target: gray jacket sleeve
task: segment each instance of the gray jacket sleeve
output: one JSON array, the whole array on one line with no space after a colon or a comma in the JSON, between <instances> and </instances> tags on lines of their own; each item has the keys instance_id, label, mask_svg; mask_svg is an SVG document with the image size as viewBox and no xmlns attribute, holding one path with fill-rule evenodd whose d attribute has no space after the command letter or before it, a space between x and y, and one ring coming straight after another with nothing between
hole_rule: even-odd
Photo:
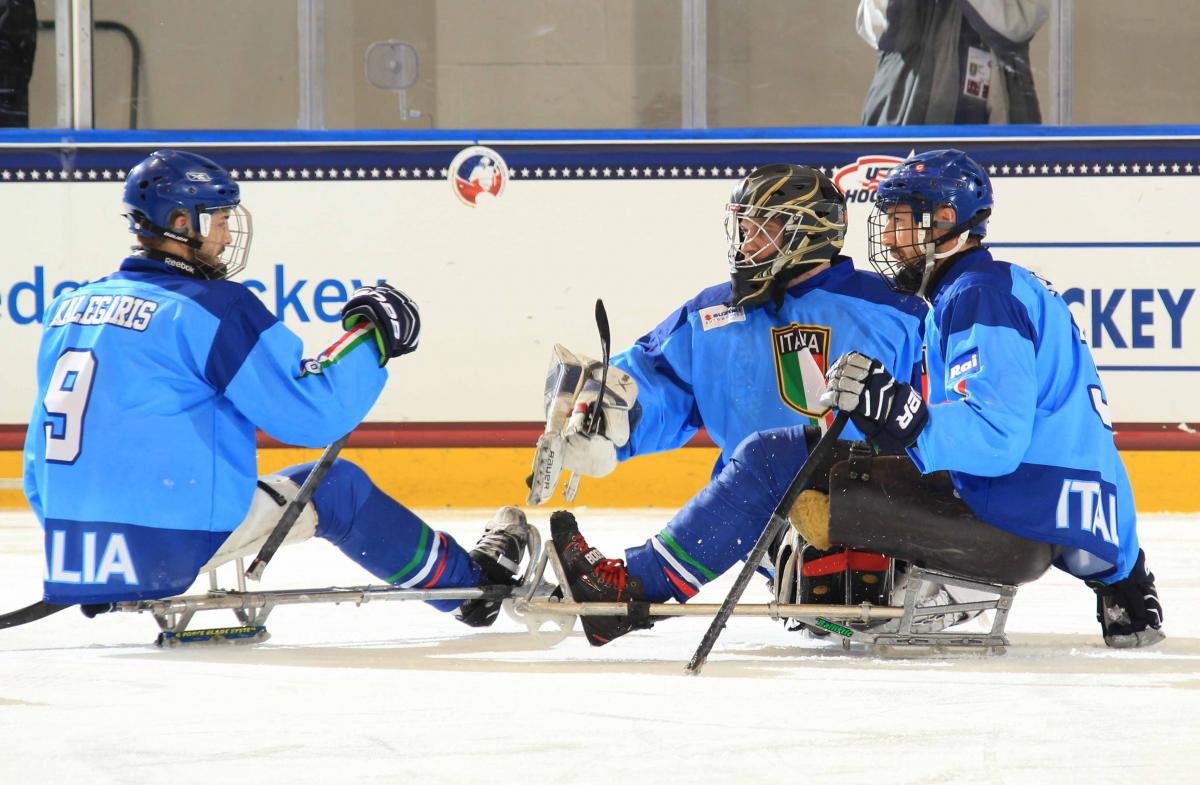
<instances>
[{"instance_id":1,"label":"gray jacket sleeve","mask_svg":"<svg viewBox=\"0 0 1200 785\"><path fill-rule=\"evenodd\" d=\"M868 45L880 52L902 52L921 45L921 31L925 29L929 18L936 4L936 0L860 0L856 17L856 28L859 35Z\"/></svg>"},{"instance_id":2,"label":"gray jacket sleeve","mask_svg":"<svg viewBox=\"0 0 1200 785\"><path fill-rule=\"evenodd\" d=\"M1049 18L1049 0L959 0L959 4L964 15L979 33L990 39L998 37L1011 44L1020 44L1030 40ZM988 36L988 31L994 35Z\"/></svg>"}]
</instances>

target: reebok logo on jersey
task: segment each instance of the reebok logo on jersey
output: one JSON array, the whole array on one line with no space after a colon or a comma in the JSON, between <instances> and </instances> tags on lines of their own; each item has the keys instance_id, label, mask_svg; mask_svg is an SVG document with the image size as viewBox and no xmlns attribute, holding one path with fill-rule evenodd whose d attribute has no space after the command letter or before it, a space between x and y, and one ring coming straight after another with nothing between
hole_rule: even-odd
<instances>
[{"instance_id":1,"label":"reebok logo on jersey","mask_svg":"<svg viewBox=\"0 0 1200 785\"><path fill-rule=\"evenodd\" d=\"M733 323L745 321L745 315L742 308L723 305L702 308L698 311L704 332Z\"/></svg>"}]
</instances>

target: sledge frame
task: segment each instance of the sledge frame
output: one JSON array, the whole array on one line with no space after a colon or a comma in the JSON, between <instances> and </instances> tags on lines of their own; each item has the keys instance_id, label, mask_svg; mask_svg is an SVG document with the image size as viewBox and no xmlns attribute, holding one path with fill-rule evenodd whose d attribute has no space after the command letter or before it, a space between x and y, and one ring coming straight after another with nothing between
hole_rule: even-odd
<instances>
[{"instance_id":1,"label":"sledge frame","mask_svg":"<svg viewBox=\"0 0 1200 785\"><path fill-rule=\"evenodd\" d=\"M283 605L347 603L358 606L368 602L488 599L502 600L506 612L549 646L566 638L580 615L626 615L632 612L651 618L715 615L720 604L676 603L577 602L572 595L560 560L550 542L543 546L539 531L531 526L530 554L535 552L516 586L433 589L409 589L386 585L247 591L242 558L235 561L236 589L221 589L214 570L209 573L210 589L204 594L114 603L112 612L149 613L161 629L156 644L165 648L191 642L260 643L271 637L264 626L273 609ZM1003 632L1017 587L972 580L933 570L912 567L903 606L847 605L833 604L739 603L732 615L796 620L838 634L845 649L856 643L885 652L920 647L978 650L988 653L1002 653L1009 643ZM922 581L964 587L994 594L996 599L917 608L916 601ZM947 615L994 610L991 628L987 632L927 631ZM197 612L232 609L237 626L189 630ZM558 583L545 580L548 568Z\"/></svg>"}]
</instances>

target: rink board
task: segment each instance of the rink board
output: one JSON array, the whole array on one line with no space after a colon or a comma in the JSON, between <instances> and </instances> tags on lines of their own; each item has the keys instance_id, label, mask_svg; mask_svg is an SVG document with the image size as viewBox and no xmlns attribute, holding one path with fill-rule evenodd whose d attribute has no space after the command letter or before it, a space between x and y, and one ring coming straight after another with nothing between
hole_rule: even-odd
<instances>
[{"instance_id":1,"label":"rink board","mask_svg":"<svg viewBox=\"0 0 1200 785\"><path fill-rule=\"evenodd\" d=\"M1067 300L1097 360L1116 423L1158 427L1166 442L1139 443L1138 449L1174 449L1172 464L1190 463L1200 441L1191 424L1200 423L1200 306L1196 302L1200 233L1189 205L1200 173L1200 128L1012 130L998 137L945 129L770 129L740 132L604 133L441 132L401 133L197 133L29 132L0 135L0 204L11 217L0 274L0 349L7 368L33 369L40 317L55 294L111 272L129 244L120 209L123 174L150 149L171 145L203 152L237 173L256 228L249 267L241 278L316 354L336 336L339 306L357 283L386 279L410 292L422 307L421 351L392 365L392 379L367 420L376 424L475 423L481 431L540 420L542 379L553 342L598 355L591 305L598 296L606 300L615 347L627 346L700 289L725 279L723 205L739 175L758 165L785 160L823 167L851 197L849 253L862 265L873 181L908 152L950 146L966 149L992 172L998 206L988 234L997 257L1020 263L1049 279ZM0 402L0 449L19 449L19 432L34 404L33 374L12 373ZM471 445L457 441L422 445L447 452L438 470L415 470L412 455L379 456L384 471L408 472L425 489L439 470L461 478ZM451 174L469 178L481 164L481 155L459 156L471 145L485 145L495 197L484 193L468 204ZM651 471L653 482L677 482L673 461Z\"/></svg>"}]
</instances>

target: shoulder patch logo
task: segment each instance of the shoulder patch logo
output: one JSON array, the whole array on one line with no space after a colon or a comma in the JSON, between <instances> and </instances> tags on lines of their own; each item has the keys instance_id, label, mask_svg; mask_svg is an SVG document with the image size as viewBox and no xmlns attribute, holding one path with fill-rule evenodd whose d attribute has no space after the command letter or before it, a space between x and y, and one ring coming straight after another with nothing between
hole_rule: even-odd
<instances>
[{"instance_id":1,"label":"shoulder patch logo","mask_svg":"<svg viewBox=\"0 0 1200 785\"><path fill-rule=\"evenodd\" d=\"M947 366L947 386L955 392L964 397L969 397L966 388L966 382L968 377L975 375L981 370L981 363L978 349L974 348L960 355Z\"/></svg>"},{"instance_id":2,"label":"shoulder patch logo","mask_svg":"<svg viewBox=\"0 0 1200 785\"><path fill-rule=\"evenodd\" d=\"M789 408L815 419L823 417L829 424L833 413L823 411L818 402L819 396L825 389L825 374L828 368L831 327L818 325L802 325L794 323L786 327L772 329L772 343L779 393L782 400Z\"/></svg>"},{"instance_id":3,"label":"shoulder patch logo","mask_svg":"<svg viewBox=\"0 0 1200 785\"><path fill-rule=\"evenodd\" d=\"M704 332L706 331L738 322L744 322L746 318L743 309L739 307L735 308L727 305L719 305L700 309L698 312Z\"/></svg>"}]
</instances>

